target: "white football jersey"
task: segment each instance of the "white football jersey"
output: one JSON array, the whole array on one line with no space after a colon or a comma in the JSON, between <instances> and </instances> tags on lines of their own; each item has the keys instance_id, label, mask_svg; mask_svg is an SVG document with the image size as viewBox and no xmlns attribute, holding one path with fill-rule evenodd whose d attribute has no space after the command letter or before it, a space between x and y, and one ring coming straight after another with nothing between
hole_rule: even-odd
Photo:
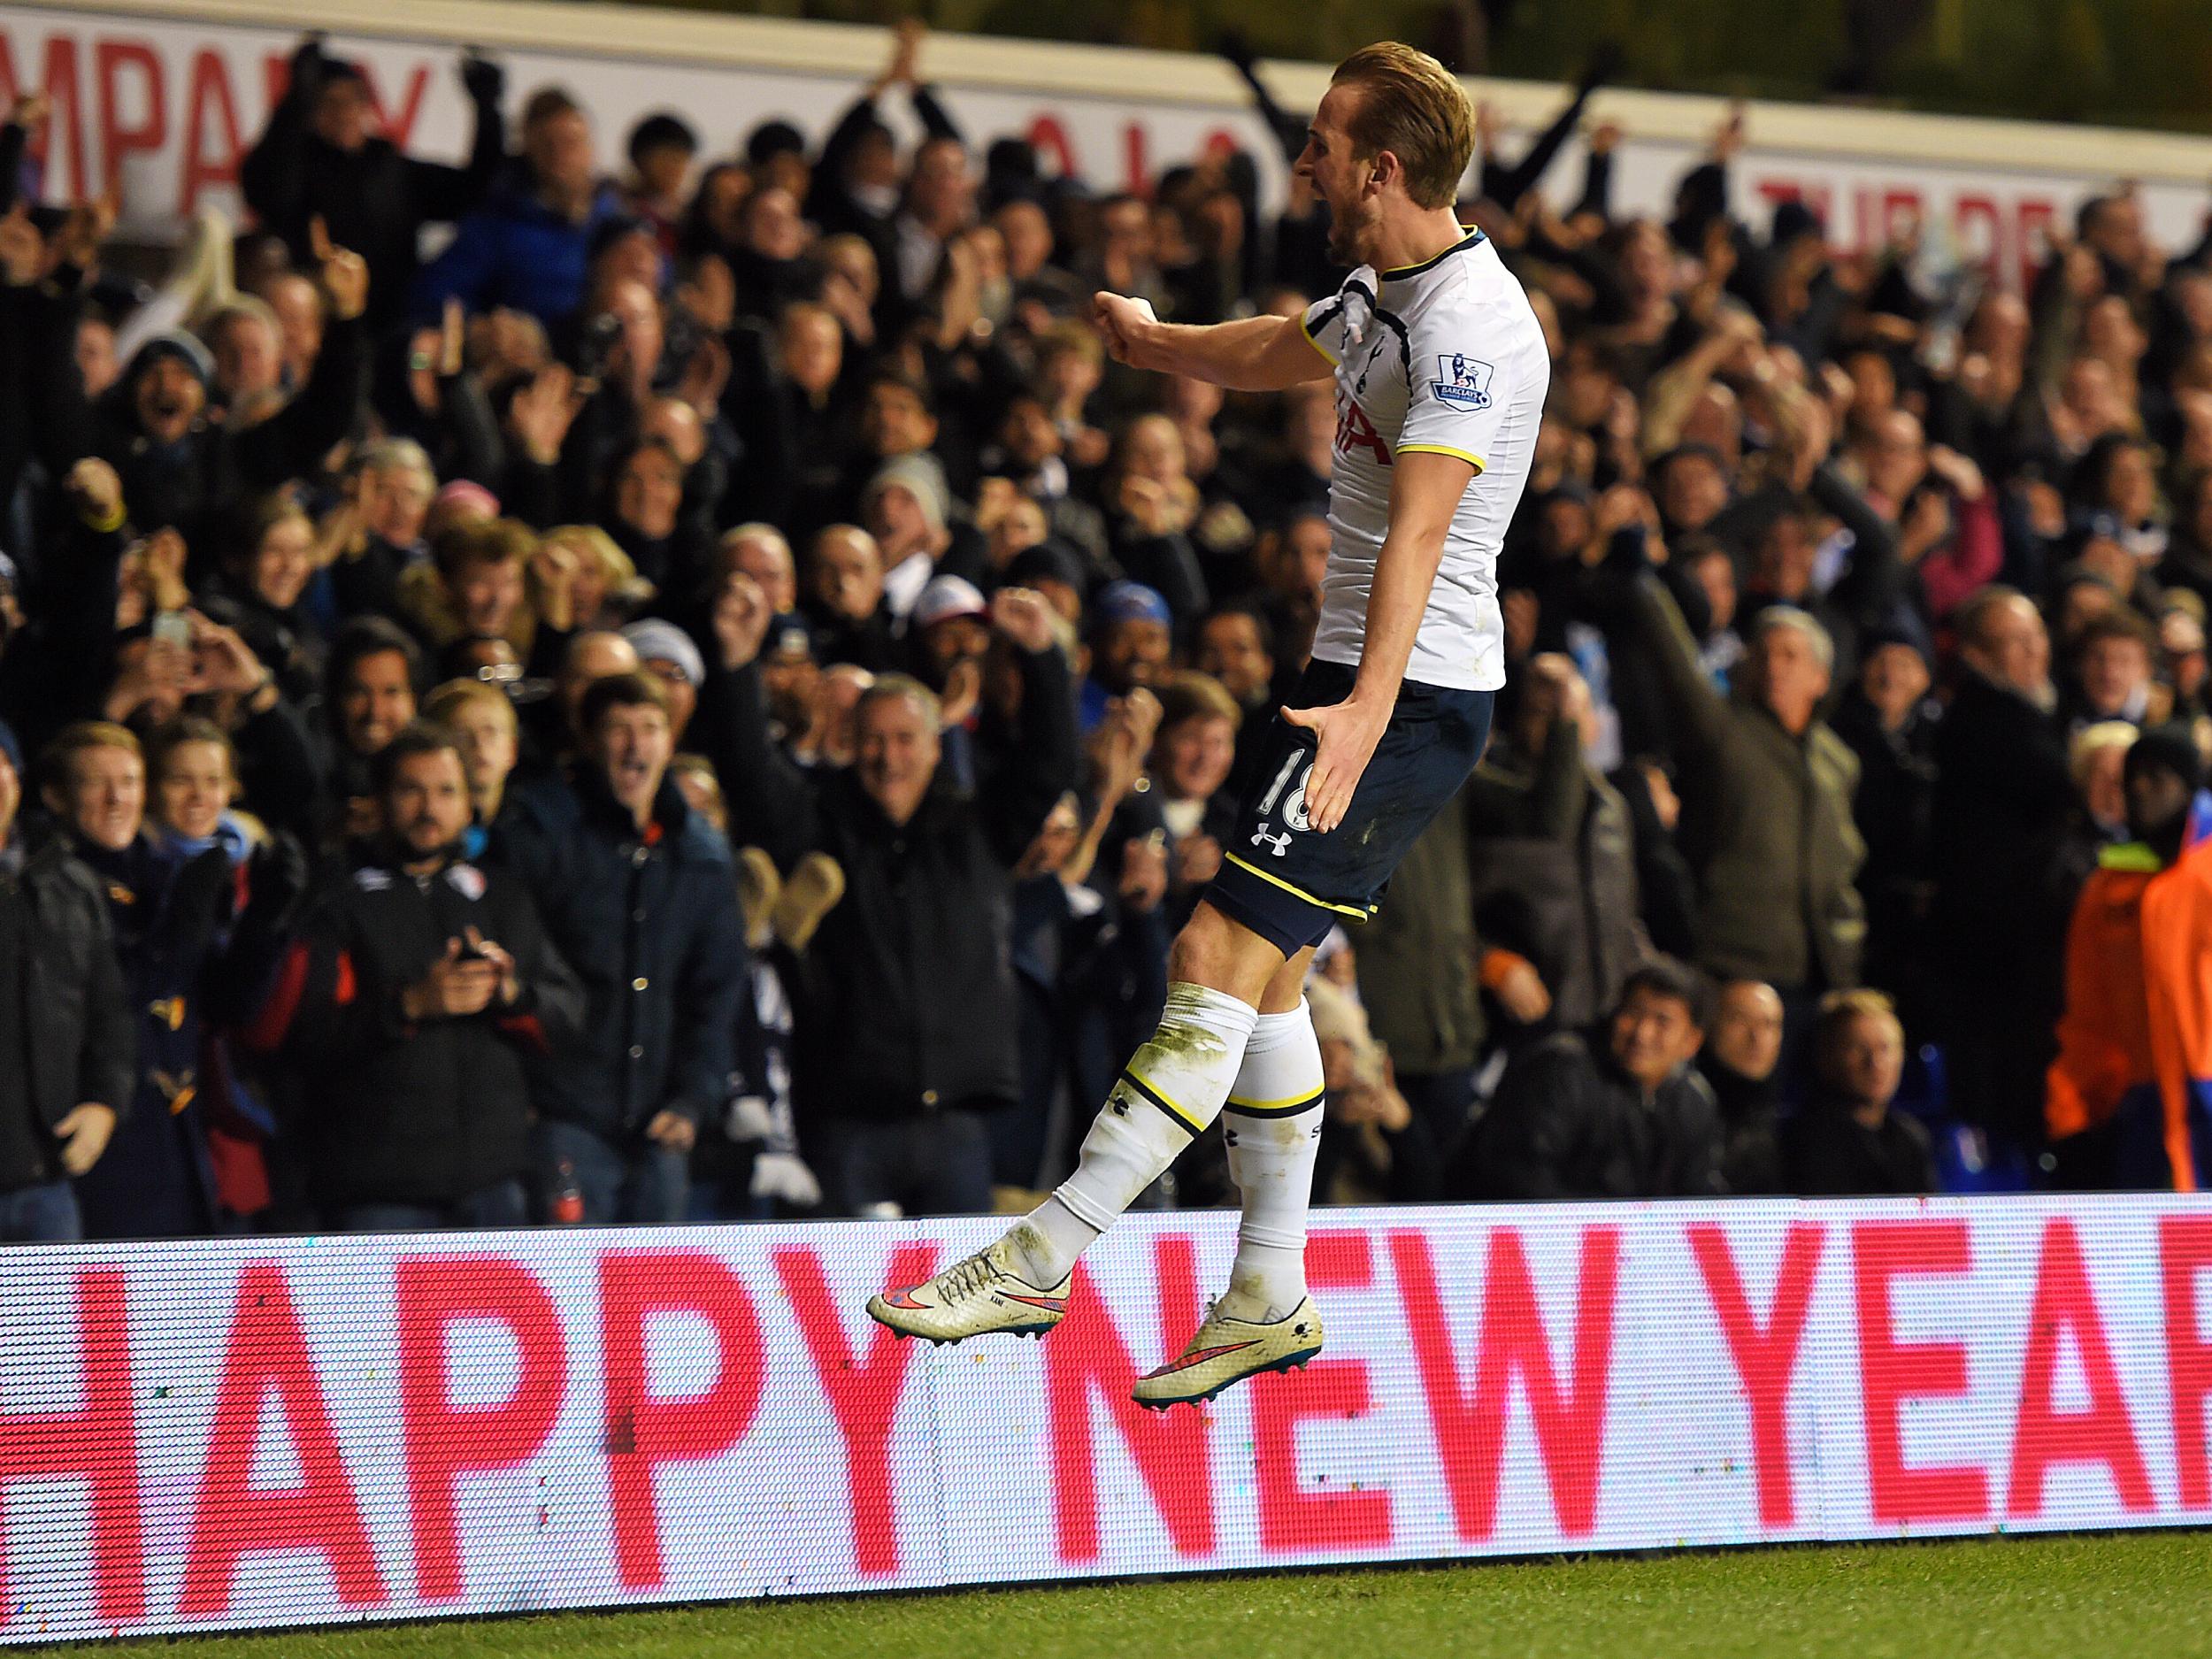
<instances>
[{"instance_id":1,"label":"white football jersey","mask_svg":"<svg viewBox=\"0 0 2212 1659\"><path fill-rule=\"evenodd\" d=\"M1478 469L1456 509L1406 674L1410 680L1453 689L1495 690L1504 684L1503 623L1497 599L1496 567L1502 540L1528 478L1548 386L1549 356L1545 336L1522 288L1486 236L1478 230L1427 262L1379 273L1363 265L1331 296L1309 307L1303 323L1309 339L1333 365L1337 424L1329 518L1333 535L1313 656L1317 660L1356 667L1361 658L1372 576L1388 526L1396 456L1429 450L1463 457Z\"/></svg>"}]
</instances>

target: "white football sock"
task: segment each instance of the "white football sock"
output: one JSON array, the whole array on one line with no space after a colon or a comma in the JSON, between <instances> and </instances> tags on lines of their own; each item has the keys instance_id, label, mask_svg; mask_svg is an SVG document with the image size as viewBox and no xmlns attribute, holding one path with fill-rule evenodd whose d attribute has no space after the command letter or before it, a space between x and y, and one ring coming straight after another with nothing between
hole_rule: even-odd
<instances>
[{"instance_id":1,"label":"white football sock","mask_svg":"<svg viewBox=\"0 0 2212 1659\"><path fill-rule=\"evenodd\" d=\"M1240 1193L1242 1213L1230 1288L1221 1300L1222 1310L1237 1318L1271 1321L1289 1314L1307 1296L1303 1257L1312 1179L1323 1118L1324 1076L1320 1050L1308 1006L1302 1000L1296 1010L1259 1017L1225 1107L1225 1129L1229 1168Z\"/></svg>"},{"instance_id":2,"label":"white football sock","mask_svg":"<svg viewBox=\"0 0 2212 1659\"><path fill-rule=\"evenodd\" d=\"M1200 985L1179 981L1170 987L1156 1033L1132 1056L1083 1142L1079 1167L1044 1204L1009 1232L1007 1240L1030 1284L1054 1286L1069 1273L1077 1256L1128 1207L1216 1118L1236 1078L1258 1015L1252 1006Z\"/></svg>"}]
</instances>

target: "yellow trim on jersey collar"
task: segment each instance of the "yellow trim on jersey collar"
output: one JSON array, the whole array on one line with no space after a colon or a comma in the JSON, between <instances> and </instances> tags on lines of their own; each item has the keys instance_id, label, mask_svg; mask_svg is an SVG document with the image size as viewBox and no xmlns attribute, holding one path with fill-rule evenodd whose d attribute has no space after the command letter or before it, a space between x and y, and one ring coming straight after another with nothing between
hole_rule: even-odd
<instances>
[{"instance_id":1,"label":"yellow trim on jersey collar","mask_svg":"<svg viewBox=\"0 0 2212 1659\"><path fill-rule=\"evenodd\" d=\"M1364 922L1373 913L1371 910L1335 903L1321 899L1292 883L1261 868L1234 853L1227 853L1224 855L1226 862L1317 907Z\"/></svg>"},{"instance_id":2,"label":"yellow trim on jersey collar","mask_svg":"<svg viewBox=\"0 0 2212 1659\"><path fill-rule=\"evenodd\" d=\"M1309 343L1333 366L1340 366L1340 359L1328 350L1316 337L1303 316L1301 316L1301 329Z\"/></svg>"},{"instance_id":3,"label":"yellow trim on jersey collar","mask_svg":"<svg viewBox=\"0 0 2212 1659\"><path fill-rule=\"evenodd\" d=\"M1483 458L1470 452L1446 445L1417 442L1399 445L1396 454L1402 455L1411 453L1437 453L1460 458L1471 465L1479 474L1486 470L1486 463Z\"/></svg>"},{"instance_id":4,"label":"yellow trim on jersey collar","mask_svg":"<svg viewBox=\"0 0 2212 1659\"><path fill-rule=\"evenodd\" d=\"M1484 233L1476 226L1462 226L1468 234L1426 260L1412 265L1377 271L1380 280L1391 280L1418 274L1432 267L1451 255L1476 245L1484 239Z\"/></svg>"}]
</instances>

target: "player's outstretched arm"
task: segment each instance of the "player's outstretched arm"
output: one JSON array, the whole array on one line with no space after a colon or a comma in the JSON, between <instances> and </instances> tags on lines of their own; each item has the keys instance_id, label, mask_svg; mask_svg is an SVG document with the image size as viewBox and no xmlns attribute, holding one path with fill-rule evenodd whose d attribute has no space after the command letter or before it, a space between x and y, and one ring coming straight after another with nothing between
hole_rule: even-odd
<instances>
[{"instance_id":1,"label":"player's outstretched arm","mask_svg":"<svg viewBox=\"0 0 2212 1659\"><path fill-rule=\"evenodd\" d=\"M1173 325L1159 322L1148 302L1102 291L1094 295L1094 317L1112 357L1134 368L1191 376L1241 391L1279 390L1331 375L1333 365L1305 333L1301 319L1266 316L1208 326Z\"/></svg>"},{"instance_id":2,"label":"player's outstretched arm","mask_svg":"<svg viewBox=\"0 0 2212 1659\"><path fill-rule=\"evenodd\" d=\"M1304 804L1313 829L1325 834L1342 821L1360 779L1391 717L1440 562L1452 518L1477 469L1459 455L1402 449L1394 462L1388 532L1379 552L1369 598L1359 667L1351 695L1342 703L1309 710L1284 709L1286 719L1316 732L1318 744Z\"/></svg>"}]
</instances>

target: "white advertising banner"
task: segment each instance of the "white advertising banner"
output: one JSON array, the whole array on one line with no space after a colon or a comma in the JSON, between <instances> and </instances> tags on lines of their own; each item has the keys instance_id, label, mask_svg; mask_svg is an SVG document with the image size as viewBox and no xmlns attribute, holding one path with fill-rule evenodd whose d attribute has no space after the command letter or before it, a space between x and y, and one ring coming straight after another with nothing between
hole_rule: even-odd
<instances>
[{"instance_id":1,"label":"white advertising banner","mask_svg":"<svg viewBox=\"0 0 2212 1659\"><path fill-rule=\"evenodd\" d=\"M982 1220L34 1247L0 1252L0 1641L1315 1563L2212 1522L2206 1403L2212 1392L2212 1207L2188 1198L2116 1197L1477 1208L1322 1212L1307 1257L1329 1345L1311 1366L1156 1417L1130 1403L1129 1383L1182 1346L1233 1252L1233 1214L1132 1215L1086 1257L1065 1323L1039 1342L998 1338L947 1348L898 1341L865 1319L864 1297L976 1248L1000 1225Z\"/></svg>"},{"instance_id":2,"label":"white advertising banner","mask_svg":"<svg viewBox=\"0 0 2212 1659\"><path fill-rule=\"evenodd\" d=\"M567 37L549 45L520 23L529 9L486 4L465 11L420 4L371 26L338 19L330 49L363 63L389 136L426 157L458 158L468 142L470 111L453 69L461 41L489 38L508 70L511 111L532 87L555 81L569 85L594 115L602 161L612 171L628 127L650 110L676 110L700 131L709 157L729 155L761 119L787 118L818 141L878 65L883 42L872 30L728 20L628 8L563 7ZM2173 249L2194 244L2208 203L2199 141L1877 114L1763 105L1732 177L1737 211L1763 227L1778 200L1804 198L1820 211L1839 250L1878 247L1909 217L1927 227L1939 250L1993 265L2007 282L2042 257L2040 233L2122 176L2137 177L2153 234ZM283 86L301 13L234 3L204 18L171 5L12 6L0 12L0 96L43 88L54 101L52 132L44 161L50 196L119 191L127 228L166 236L204 201L237 211L236 169ZM1048 170L1079 171L1098 189L1143 188L1163 168L1225 143L1251 150L1273 191L1284 178L1279 154L1225 66L1169 53L1098 52L1095 83L1083 76L1084 48L947 38L931 48L945 102L972 140L1021 134L1038 144ZM1679 177L1701 157L1686 100L1621 93L1607 108L1628 119L1615 201L1623 211L1665 212ZM1508 121L1508 155L1516 153L1558 95L1492 82ZM1311 65L1275 73L1286 108L1317 96ZM1571 145L1547 183L1563 200L1579 189L1579 151ZM886 115L916 131L901 98L890 97ZM690 48L703 30L717 43L712 53ZM757 61L745 58L751 40L765 43Z\"/></svg>"}]
</instances>

